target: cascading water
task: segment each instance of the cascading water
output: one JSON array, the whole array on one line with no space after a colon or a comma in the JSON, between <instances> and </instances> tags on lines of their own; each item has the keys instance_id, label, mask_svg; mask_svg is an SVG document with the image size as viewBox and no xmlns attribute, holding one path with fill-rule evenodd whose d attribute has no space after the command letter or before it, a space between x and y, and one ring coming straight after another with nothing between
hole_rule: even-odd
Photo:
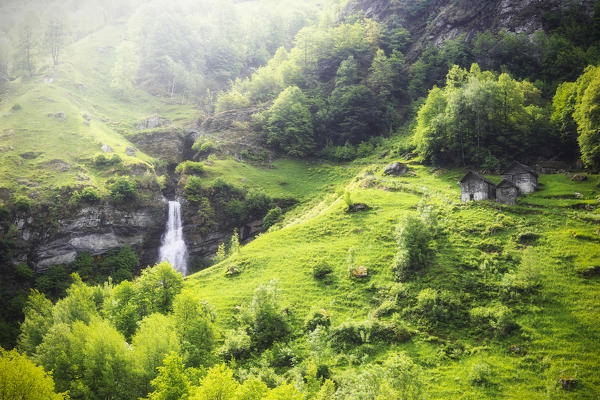
<instances>
[{"instance_id":1,"label":"cascading water","mask_svg":"<svg viewBox=\"0 0 600 400\"><path fill-rule=\"evenodd\" d=\"M183 228L181 214L181 204L177 201L168 201L168 217L164 233L161 240L161 246L159 252L159 262L167 261L179 272L184 276L187 274L187 267L188 253L183 234Z\"/></svg>"}]
</instances>

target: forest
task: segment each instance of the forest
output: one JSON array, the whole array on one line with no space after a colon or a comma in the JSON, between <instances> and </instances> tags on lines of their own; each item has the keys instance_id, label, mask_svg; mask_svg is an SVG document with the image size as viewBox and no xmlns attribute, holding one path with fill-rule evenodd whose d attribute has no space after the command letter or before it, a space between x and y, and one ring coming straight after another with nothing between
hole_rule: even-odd
<instances>
[{"instance_id":1,"label":"forest","mask_svg":"<svg viewBox=\"0 0 600 400\"><path fill-rule=\"evenodd\" d=\"M600 396L600 296L600 0L550 0L546 2L435 0L7 0L0 3L0 399L233 399L592 399ZM515 160L535 177L536 191L523 194L513 182L516 201L507 205L491 199L461 202L462 178L470 172L500 191Z\"/></svg>"}]
</instances>

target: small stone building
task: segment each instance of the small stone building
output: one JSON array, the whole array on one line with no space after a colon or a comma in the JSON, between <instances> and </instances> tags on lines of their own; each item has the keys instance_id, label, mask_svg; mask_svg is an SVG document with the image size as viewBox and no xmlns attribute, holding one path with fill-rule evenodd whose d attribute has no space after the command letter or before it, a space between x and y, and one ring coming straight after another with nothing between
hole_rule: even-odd
<instances>
[{"instance_id":1,"label":"small stone building","mask_svg":"<svg viewBox=\"0 0 600 400\"><path fill-rule=\"evenodd\" d=\"M525 165L515 161L507 168L502 172L501 176L503 180L507 180L513 183L518 188L520 192L525 194L534 192L538 184L538 174L532 169Z\"/></svg>"},{"instance_id":2,"label":"small stone building","mask_svg":"<svg viewBox=\"0 0 600 400\"><path fill-rule=\"evenodd\" d=\"M512 183L511 181L504 179L497 185L496 190L496 200L498 203L514 205L519 194L519 190L517 186Z\"/></svg>"},{"instance_id":3,"label":"small stone building","mask_svg":"<svg viewBox=\"0 0 600 400\"><path fill-rule=\"evenodd\" d=\"M473 201L477 201L491 199L495 199L496 195L496 187L494 183L478 174L470 170L459 182L462 190L461 195L461 202Z\"/></svg>"}]
</instances>

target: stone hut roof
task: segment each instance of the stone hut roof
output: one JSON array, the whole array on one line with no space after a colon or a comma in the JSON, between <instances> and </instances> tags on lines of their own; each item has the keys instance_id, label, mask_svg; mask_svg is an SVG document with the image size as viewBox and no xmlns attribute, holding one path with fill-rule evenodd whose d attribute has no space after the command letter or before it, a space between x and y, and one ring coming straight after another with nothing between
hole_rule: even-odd
<instances>
[{"instance_id":1,"label":"stone hut roof","mask_svg":"<svg viewBox=\"0 0 600 400\"><path fill-rule=\"evenodd\" d=\"M538 174L531 168L517 161L513 161L502 173L502 175L503 175L515 170L530 173L538 178Z\"/></svg>"},{"instance_id":2,"label":"stone hut roof","mask_svg":"<svg viewBox=\"0 0 600 400\"><path fill-rule=\"evenodd\" d=\"M518 188L513 182L509 180L503 179L497 186L497 188L508 188L513 187L518 189Z\"/></svg>"},{"instance_id":3,"label":"stone hut roof","mask_svg":"<svg viewBox=\"0 0 600 400\"><path fill-rule=\"evenodd\" d=\"M475 179L483 181L491 185L495 185L493 182L486 178L472 171L469 171L459 182L459 184L461 184L471 177L475 178Z\"/></svg>"}]
</instances>

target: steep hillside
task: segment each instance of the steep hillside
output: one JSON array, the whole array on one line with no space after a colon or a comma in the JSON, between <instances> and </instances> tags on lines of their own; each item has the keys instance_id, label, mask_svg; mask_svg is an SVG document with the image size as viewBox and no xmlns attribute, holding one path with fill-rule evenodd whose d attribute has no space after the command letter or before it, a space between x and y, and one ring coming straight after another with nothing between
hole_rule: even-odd
<instances>
[{"instance_id":1,"label":"steep hillside","mask_svg":"<svg viewBox=\"0 0 600 400\"><path fill-rule=\"evenodd\" d=\"M532 195L522 196L516 206L501 206L495 203L458 203L460 191L457 182L464 172L411 165L412 176L390 177L382 174L383 166L380 162L348 166L357 172L355 179L331 181L339 190L315 200L301 212L291 215L222 262L188 278L186 284L217 309L219 327L236 329L239 310L249 303L256 288L267 283L278 287L296 330L288 343L296 361L288 372L292 376L314 361L328 364L337 383L362 382L355 391L368 397L379 391L377 380L362 383L367 371L397 352L406 352L422 372L419 383L426 398L595 398L600 386L596 372L600 365L598 340L600 332L594 318L600 307L597 276L600 260L597 176L590 176L586 182L574 183L566 175L541 175L541 189ZM392 267L398 250L396 231L411 216L418 215L425 208L434 213L439 230L425 268L401 283L395 283ZM331 317L330 338L320 354L312 353L314 337L302 331L303 322L319 310ZM398 339L361 336L357 339L334 339L348 323L366 331L378 322L411 332ZM366 203L371 210L355 213L345 213L344 191L350 192L352 201ZM368 278L357 278L351 275L358 265L368 269ZM574 390L562 390L561 379L577 380ZM331 270L323 279L314 272L320 268ZM247 369L256 362L251 359L241 364Z\"/></svg>"}]
</instances>

